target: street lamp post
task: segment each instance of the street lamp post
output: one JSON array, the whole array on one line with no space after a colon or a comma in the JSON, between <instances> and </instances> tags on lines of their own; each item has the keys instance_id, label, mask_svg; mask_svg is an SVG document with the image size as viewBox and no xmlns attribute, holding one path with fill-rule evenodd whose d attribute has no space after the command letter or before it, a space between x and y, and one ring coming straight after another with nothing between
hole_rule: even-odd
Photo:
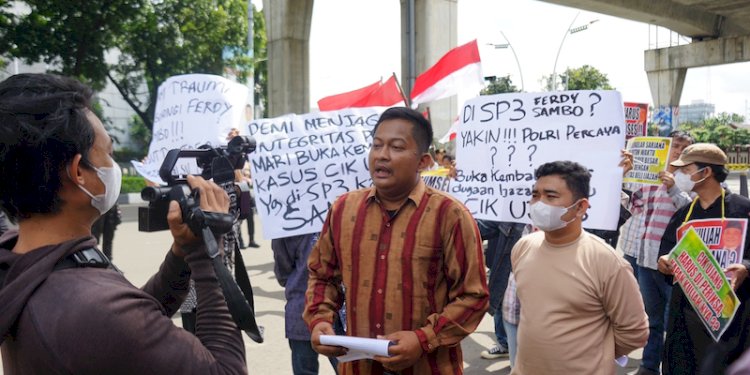
<instances>
[{"instance_id":1,"label":"street lamp post","mask_svg":"<svg viewBox=\"0 0 750 375\"><path fill-rule=\"evenodd\" d=\"M495 49L504 49L509 48L513 54L518 67L521 84L521 91L524 91L524 85L523 76L519 60L515 51L512 45L508 39L502 31L499 31L507 43L499 44L488 43L488 45L492 45Z\"/></svg>"},{"instance_id":2,"label":"street lamp post","mask_svg":"<svg viewBox=\"0 0 750 375\"><path fill-rule=\"evenodd\" d=\"M576 14L568 28L566 30L560 44L555 60L551 81L551 90L557 90L557 76L556 69L560 54L565 41L568 34L572 34L583 31L587 30L588 26L598 21L598 19L593 20L583 25L576 27L572 27L580 14L580 12L576 13Z\"/></svg>"}]
</instances>

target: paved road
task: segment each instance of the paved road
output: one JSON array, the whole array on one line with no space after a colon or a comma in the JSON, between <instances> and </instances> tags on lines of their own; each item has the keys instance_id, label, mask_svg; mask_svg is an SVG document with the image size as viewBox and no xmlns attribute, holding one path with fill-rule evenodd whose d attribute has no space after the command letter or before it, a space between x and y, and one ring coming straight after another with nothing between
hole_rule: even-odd
<instances>
[{"instance_id":1,"label":"paved road","mask_svg":"<svg viewBox=\"0 0 750 375\"><path fill-rule=\"evenodd\" d=\"M248 366L252 374L291 374L290 353L284 334L284 296L283 289L276 281L273 274L273 259L269 241L258 238L261 248L242 250L253 285L258 322L265 327L266 341L262 344L255 343L245 337ZM170 245L171 238L168 232L144 233L137 232L137 222L127 219L117 230L114 242L114 262L134 285L139 286L144 284L157 268ZM490 372L500 374L509 374L509 363L505 360L484 360L479 355L481 351L493 344L493 328L492 319L488 314L480 325L477 331L462 342L465 360L465 374L482 374ZM322 374L334 374L328 362L321 357L320 366ZM179 315L174 320L175 324L180 325ZM632 358L640 358L640 352L633 354ZM636 367L629 366L629 372ZM621 370L620 374L627 373Z\"/></svg>"}]
</instances>

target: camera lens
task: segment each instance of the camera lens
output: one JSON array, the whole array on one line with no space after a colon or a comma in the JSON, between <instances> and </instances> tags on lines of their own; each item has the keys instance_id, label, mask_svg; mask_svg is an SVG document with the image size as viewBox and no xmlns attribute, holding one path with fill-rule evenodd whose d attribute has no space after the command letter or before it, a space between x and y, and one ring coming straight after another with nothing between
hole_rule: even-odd
<instances>
[{"instance_id":1,"label":"camera lens","mask_svg":"<svg viewBox=\"0 0 750 375\"><path fill-rule=\"evenodd\" d=\"M167 197L168 194L171 189L170 187L145 187L141 192L141 198L146 201L153 202Z\"/></svg>"}]
</instances>

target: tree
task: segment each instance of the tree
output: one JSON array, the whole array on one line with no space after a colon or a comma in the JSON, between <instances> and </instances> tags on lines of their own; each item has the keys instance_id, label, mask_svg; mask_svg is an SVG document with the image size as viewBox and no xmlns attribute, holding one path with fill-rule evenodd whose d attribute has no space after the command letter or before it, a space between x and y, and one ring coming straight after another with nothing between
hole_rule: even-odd
<instances>
[{"instance_id":1,"label":"tree","mask_svg":"<svg viewBox=\"0 0 750 375\"><path fill-rule=\"evenodd\" d=\"M745 145L750 144L750 132L746 129L734 129L730 124L744 123L744 117L733 113L722 112L717 115L696 123L691 122L679 124L679 129L688 132L695 138L696 142L714 143L724 150L728 150L735 145Z\"/></svg>"},{"instance_id":2,"label":"tree","mask_svg":"<svg viewBox=\"0 0 750 375\"><path fill-rule=\"evenodd\" d=\"M556 83L562 83L562 89L569 90L611 90L615 89L610 84L607 75L601 72L597 69L588 65L584 65L579 68L568 68L562 73L558 75L558 79ZM552 91L558 88L553 88L552 75L541 78L547 91Z\"/></svg>"},{"instance_id":3,"label":"tree","mask_svg":"<svg viewBox=\"0 0 750 375\"><path fill-rule=\"evenodd\" d=\"M480 91L480 95L490 95L503 93L520 92L517 88L512 82L509 75L507 76L498 78L494 76L485 78L490 83L485 88Z\"/></svg>"},{"instance_id":4,"label":"tree","mask_svg":"<svg viewBox=\"0 0 750 375\"><path fill-rule=\"evenodd\" d=\"M0 0L0 55L20 58L28 63L43 62L49 64L54 72L77 77L97 89L102 89L109 79L150 131L151 127L158 85L172 75L192 73L222 74L227 66L232 68L240 79L249 75L255 60L247 55L247 0L87 0L30 0L19 2L28 5L29 12L10 16L6 11L8 0ZM120 57L116 61L108 63L104 56L111 52ZM263 28L264 23L254 14L255 24ZM266 57L264 53L256 55Z\"/></svg>"},{"instance_id":5,"label":"tree","mask_svg":"<svg viewBox=\"0 0 750 375\"><path fill-rule=\"evenodd\" d=\"M52 72L75 77L87 83L96 89L102 89L106 81L107 65L105 59L106 52L115 47L116 41L123 31L128 19L135 16L146 0L91 0L87 1L67 0L30 0L21 2L29 7L29 13L22 15L10 15L0 16L0 23L3 27L0 36L0 53L21 59L28 63L43 62L50 65Z\"/></svg>"},{"instance_id":6,"label":"tree","mask_svg":"<svg viewBox=\"0 0 750 375\"><path fill-rule=\"evenodd\" d=\"M126 101L141 119L148 129L152 129L158 86L171 76L191 73L222 74L227 65L240 72L251 70L253 64L247 57L247 2L243 0L196 0L188 2L177 0L163 0L158 2L148 2L126 26L125 31L118 40L121 54L118 62L107 75ZM247 75L238 74L239 79Z\"/></svg>"}]
</instances>

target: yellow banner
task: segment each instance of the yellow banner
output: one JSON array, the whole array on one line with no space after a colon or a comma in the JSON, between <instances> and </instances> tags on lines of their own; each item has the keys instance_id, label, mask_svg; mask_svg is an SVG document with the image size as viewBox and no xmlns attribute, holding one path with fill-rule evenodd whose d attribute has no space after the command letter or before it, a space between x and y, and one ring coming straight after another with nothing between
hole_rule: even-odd
<instances>
[{"instance_id":1,"label":"yellow banner","mask_svg":"<svg viewBox=\"0 0 750 375\"><path fill-rule=\"evenodd\" d=\"M449 169L447 168L442 168L442 167L437 169L431 170L426 170L421 172L421 176L434 176L447 177L449 173Z\"/></svg>"},{"instance_id":2,"label":"yellow banner","mask_svg":"<svg viewBox=\"0 0 750 375\"><path fill-rule=\"evenodd\" d=\"M665 137L634 137L628 141L628 145L627 149L633 154L634 162L633 168L625 177L623 181L626 183L635 183L653 185L660 185L659 172L666 170L668 160L671 146L671 138Z\"/></svg>"}]
</instances>

